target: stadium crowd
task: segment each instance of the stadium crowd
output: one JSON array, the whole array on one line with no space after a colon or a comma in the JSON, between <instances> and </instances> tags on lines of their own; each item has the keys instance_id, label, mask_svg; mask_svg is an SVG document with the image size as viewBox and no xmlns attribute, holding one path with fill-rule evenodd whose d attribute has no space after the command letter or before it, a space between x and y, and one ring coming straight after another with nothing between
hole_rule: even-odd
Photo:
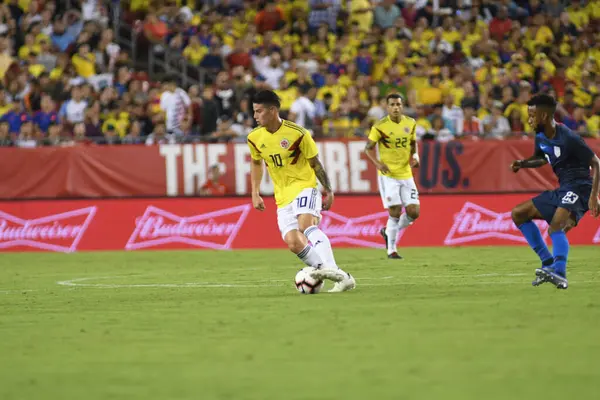
<instances>
[{"instance_id":1,"label":"stadium crowd","mask_svg":"<svg viewBox=\"0 0 600 400\"><path fill-rule=\"evenodd\" d=\"M403 95L406 114L416 118L418 137L427 140L531 138L532 130L527 123L527 102L535 92L550 92L561 101L556 118L584 136L600 137L600 0L499 0L312 0L264 1L218 0L198 1L172 0L133 0L106 4L97 0L72 1L8 0L0 8L0 146L32 147L41 145L106 144L147 144L181 142L243 140L254 127L251 99L255 91L270 87L280 95L283 116L309 128L318 137L364 137L373 122L385 116L385 96L393 91ZM153 82L146 71L134 70L134 59L116 43L108 9L121 6L119 16L130 26L141 26L138 41L158 53L171 52L206 72L202 84L182 87L179 73Z\"/></svg>"}]
</instances>

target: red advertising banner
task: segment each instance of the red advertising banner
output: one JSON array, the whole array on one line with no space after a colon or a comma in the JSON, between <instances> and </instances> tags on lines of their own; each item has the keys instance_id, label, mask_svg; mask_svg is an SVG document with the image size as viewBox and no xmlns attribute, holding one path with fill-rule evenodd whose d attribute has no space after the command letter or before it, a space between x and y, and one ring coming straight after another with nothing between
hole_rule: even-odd
<instances>
[{"instance_id":1,"label":"red advertising banner","mask_svg":"<svg viewBox=\"0 0 600 400\"><path fill-rule=\"evenodd\" d=\"M178 198L174 199L159 198L155 199L34 201L0 202L0 251L46 251L69 252L89 250L201 249L285 248L276 221L276 207L272 199L266 199L267 211L261 212L252 209L249 198L193 199ZM510 245L525 244L525 240L511 220L510 211L513 206L531 197L527 195L438 195L421 197L421 218L400 234L399 246ZM332 210L324 213L320 225L335 247L384 247L379 231L386 223L387 215L378 196L337 196ZM589 244L600 243L600 220L587 215L577 227L568 233L571 244ZM547 223L539 222L543 234L547 239Z\"/></svg>"},{"instance_id":2,"label":"red advertising banner","mask_svg":"<svg viewBox=\"0 0 600 400\"><path fill-rule=\"evenodd\" d=\"M93 146L58 148L18 149L0 148L0 198L7 199L84 197L129 197L194 196L206 181L209 167L219 163L228 195L247 195L250 187L250 167L249 150L245 143L233 144L183 144L152 146ZM555 186L556 180L549 166L534 170L526 170L514 175L508 167L513 160L529 157L533 151L533 141L515 141L455 142L443 143L426 142L420 144L421 167L415 171L417 184L421 193L489 193L541 191ZM318 143L321 158L337 193L361 194L378 193L376 171L363 154L365 141L324 141ZM261 188L264 194L272 194L274 189L266 173ZM600 154L600 140L587 142Z\"/></svg>"}]
</instances>

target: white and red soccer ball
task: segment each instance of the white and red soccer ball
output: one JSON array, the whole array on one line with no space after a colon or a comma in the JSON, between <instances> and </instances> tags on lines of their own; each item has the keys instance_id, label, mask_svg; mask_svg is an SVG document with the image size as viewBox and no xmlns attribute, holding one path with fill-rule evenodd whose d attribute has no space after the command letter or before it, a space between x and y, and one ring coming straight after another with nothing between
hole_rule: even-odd
<instances>
[{"instance_id":1,"label":"white and red soccer ball","mask_svg":"<svg viewBox=\"0 0 600 400\"><path fill-rule=\"evenodd\" d=\"M306 267L297 272L295 279L295 284L298 291L303 294L316 294L320 292L323 287L324 283L322 280L317 280L311 277L310 272L314 269L310 267Z\"/></svg>"}]
</instances>

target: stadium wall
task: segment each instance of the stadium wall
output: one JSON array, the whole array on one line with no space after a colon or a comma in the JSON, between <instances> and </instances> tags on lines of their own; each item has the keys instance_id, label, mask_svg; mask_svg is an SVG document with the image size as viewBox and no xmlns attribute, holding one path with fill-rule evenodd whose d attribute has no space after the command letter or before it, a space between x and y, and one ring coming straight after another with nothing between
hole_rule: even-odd
<instances>
[{"instance_id":1,"label":"stadium wall","mask_svg":"<svg viewBox=\"0 0 600 400\"><path fill-rule=\"evenodd\" d=\"M222 179L229 195L248 195L250 188L250 166L249 151L246 143L212 144L180 144L153 146L86 146L25 149L0 148L0 199L142 197L160 197L195 196L207 177L210 165L219 164L223 175ZM508 141L455 141L447 143L425 142L420 144L421 167L415 171L417 184L421 193L508 193L540 191L555 187L556 180L550 167L513 173L508 169L512 160L530 157L533 152L533 141L512 140ZM329 174L336 193L361 194L377 194L376 170L362 153L366 141L331 140L319 142L320 155ZM273 194L273 188L266 173L260 190L266 194ZM600 140L589 140L596 153L600 154Z\"/></svg>"},{"instance_id":2,"label":"stadium wall","mask_svg":"<svg viewBox=\"0 0 600 400\"><path fill-rule=\"evenodd\" d=\"M276 207L271 197L266 200L267 211L260 212L253 209L248 198L153 198L149 199L22 201L0 201L0 251L44 251L67 252L94 250L189 249L220 249L284 248L276 222ZM531 197L523 194L500 195L453 195L423 196L421 218L402 233L399 239L400 246L524 245L524 239L510 219L511 207ZM332 211L323 213L321 226L336 247L384 247L378 230L385 225L387 213L383 210L379 196L337 196ZM570 244L600 244L600 220L587 217L569 235ZM540 226L547 241L547 224L541 221Z\"/></svg>"}]
</instances>

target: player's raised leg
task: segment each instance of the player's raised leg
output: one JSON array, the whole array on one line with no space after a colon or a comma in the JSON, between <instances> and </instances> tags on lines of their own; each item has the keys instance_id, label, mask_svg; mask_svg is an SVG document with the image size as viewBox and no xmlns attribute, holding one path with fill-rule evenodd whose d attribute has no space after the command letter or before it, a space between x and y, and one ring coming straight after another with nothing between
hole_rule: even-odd
<instances>
[{"instance_id":1,"label":"player's raised leg","mask_svg":"<svg viewBox=\"0 0 600 400\"><path fill-rule=\"evenodd\" d=\"M547 267L551 266L553 262L553 258L546 244L538 227L532 220L543 220L544 218L540 212L536 207L532 199L515 206L511 213L513 222L522 233L529 245L538 256L543 267ZM535 287L545 282L545 279L538 277L532 283ZM537 197L543 200L544 196L549 196L549 194L544 193Z\"/></svg>"},{"instance_id":2,"label":"player's raised leg","mask_svg":"<svg viewBox=\"0 0 600 400\"><path fill-rule=\"evenodd\" d=\"M402 214L399 221L399 229L401 230L406 228L419 218L420 212L420 204L418 191L413 178L400 181L400 193L401 201L405 208L405 213Z\"/></svg>"},{"instance_id":3,"label":"player's raised leg","mask_svg":"<svg viewBox=\"0 0 600 400\"><path fill-rule=\"evenodd\" d=\"M532 220L543 220L544 218L531 199L514 207L511 214L513 222L522 233L530 246L538 256L543 266L548 266L552 264L553 260L552 256L546 245L538 226Z\"/></svg>"}]
</instances>

